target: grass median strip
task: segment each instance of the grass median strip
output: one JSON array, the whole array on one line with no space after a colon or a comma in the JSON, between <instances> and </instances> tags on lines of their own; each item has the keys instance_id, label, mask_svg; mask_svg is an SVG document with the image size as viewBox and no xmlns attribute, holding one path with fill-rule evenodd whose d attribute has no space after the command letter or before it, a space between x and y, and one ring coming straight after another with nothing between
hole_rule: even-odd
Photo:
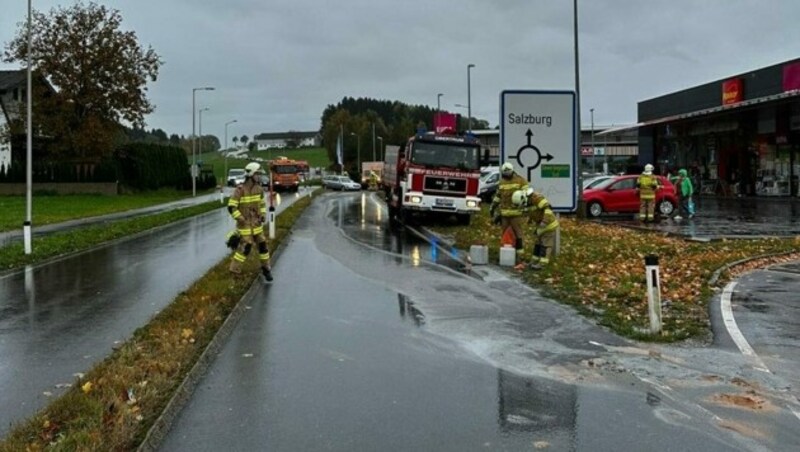
<instances>
[{"instance_id":1,"label":"grass median strip","mask_svg":"<svg viewBox=\"0 0 800 452\"><path fill-rule=\"evenodd\" d=\"M0 444L0 451L37 450L130 450L136 448L160 414L181 382L235 306L259 274L258 263L253 259L248 260L240 277L232 277L228 270L229 261L226 257L158 314L145 326L135 331L132 338L118 348L108 357L75 382L71 388L32 418L12 430ZM304 196L277 216L276 239L269 243L274 250L287 238L293 225L312 200Z\"/></svg>"},{"instance_id":2,"label":"grass median strip","mask_svg":"<svg viewBox=\"0 0 800 452\"><path fill-rule=\"evenodd\" d=\"M86 227L65 232L55 233L39 237L34 237L32 243L32 252L29 256L24 254L24 244L20 241L0 248L0 271L9 270L41 262L56 257L84 250L109 241L127 236L213 210L221 207L219 201L212 201L203 204L151 215Z\"/></svg>"},{"instance_id":3,"label":"grass median strip","mask_svg":"<svg viewBox=\"0 0 800 452\"><path fill-rule=\"evenodd\" d=\"M699 243L646 231L642 231L562 216L560 255L542 271L523 271L520 276L529 284L538 288L548 297L576 307L579 312L595 319L621 335L640 340L671 342L691 338L706 338L710 332L708 304L717 288L708 284L711 275L725 265L748 258L793 253L800 244L800 238L776 239L726 240ZM474 244L489 245L491 262L497 262L501 228L491 223L486 207L469 227L439 226L432 228L441 235L452 238L459 249L467 249ZM649 254L659 255L663 316L663 335L651 336L647 331L649 323L644 264L644 257ZM531 252L534 236L532 225L525 225L524 241L527 253ZM778 257L763 257L756 264L764 264L800 257L797 253ZM720 284L729 276L723 274Z\"/></svg>"},{"instance_id":4,"label":"grass median strip","mask_svg":"<svg viewBox=\"0 0 800 452\"><path fill-rule=\"evenodd\" d=\"M162 204L187 198L187 192L163 189L147 192L115 196L97 195L34 195L33 202L33 225L40 226L76 219L115 213ZM0 196L0 232L13 230L21 227L26 211L26 196Z\"/></svg>"}]
</instances>

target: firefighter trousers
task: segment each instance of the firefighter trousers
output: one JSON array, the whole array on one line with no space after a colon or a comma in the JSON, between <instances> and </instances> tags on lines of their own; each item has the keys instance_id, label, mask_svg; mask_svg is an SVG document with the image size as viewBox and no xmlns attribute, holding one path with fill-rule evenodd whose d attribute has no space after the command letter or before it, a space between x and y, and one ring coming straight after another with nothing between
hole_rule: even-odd
<instances>
[{"instance_id":1,"label":"firefighter trousers","mask_svg":"<svg viewBox=\"0 0 800 452\"><path fill-rule=\"evenodd\" d=\"M238 228L237 230L241 236L241 240L233 255L229 269L234 273L241 273L241 269L242 265L246 260L255 245L257 250L261 267L265 269L270 269L270 253L267 245L267 241L263 229L263 225L255 228Z\"/></svg>"}]
</instances>

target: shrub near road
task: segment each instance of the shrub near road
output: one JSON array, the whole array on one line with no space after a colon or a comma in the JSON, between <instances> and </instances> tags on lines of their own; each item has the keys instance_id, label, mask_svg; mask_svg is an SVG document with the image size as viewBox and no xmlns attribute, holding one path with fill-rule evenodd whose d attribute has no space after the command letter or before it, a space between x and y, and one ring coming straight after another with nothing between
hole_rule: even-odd
<instances>
[{"instance_id":1,"label":"shrub near road","mask_svg":"<svg viewBox=\"0 0 800 452\"><path fill-rule=\"evenodd\" d=\"M800 243L799 239L775 239L720 241L706 243L690 242L679 238L665 237L656 233L585 221L579 221L572 217L561 217L561 253L547 269L538 272L526 271L519 275L528 283L542 289L546 296L574 306L583 314L595 318L602 324L625 336L642 340L671 341L693 338L706 338L709 333L708 303L715 289L708 284L713 273L725 265L747 258L793 252ZM452 238L459 249L467 249L478 242L490 246L490 259L497 263L500 232L499 226L492 225L485 207L469 227L434 227L438 233ZM649 254L659 255L662 294L664 335L654 338L646 333L649 323L645 282L644 257ZM528 254L532 246L533 227L526 225L525 243ZM795 254L789 256L765 258L752 265L800 257Z\"/></svg>"}]
</instances>

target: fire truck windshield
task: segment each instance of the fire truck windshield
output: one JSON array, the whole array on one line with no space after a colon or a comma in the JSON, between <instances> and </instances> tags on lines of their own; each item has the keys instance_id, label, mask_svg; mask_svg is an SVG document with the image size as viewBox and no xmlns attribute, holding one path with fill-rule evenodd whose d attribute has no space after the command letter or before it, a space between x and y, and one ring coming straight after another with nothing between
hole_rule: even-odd
<instances>
[{"instance_id":1,"label":"fire truck windshield","mask_svg":"<svg viewBox=\"0 0 800 452\"><path fill-rule=\"evenodd\" d=\"M294 174L298 172L298 169L296 165L273 165L272 169L274 173L281 174Z\"/></svg>"},{"instance_id":2,"label":"fire truck windshield","mask_svg":"<svg viewBox=\"0 0 800 452\"><path fill-rule=\"evenodd\" d=\"M466 145L457 143L433 143L421 141L416 141L413 145L410 162L415 164L433 167L441 167L456 168L464 170L476 170L480 168L479 155L481 149L477 146Z\"/></svg>"}]
</instances>

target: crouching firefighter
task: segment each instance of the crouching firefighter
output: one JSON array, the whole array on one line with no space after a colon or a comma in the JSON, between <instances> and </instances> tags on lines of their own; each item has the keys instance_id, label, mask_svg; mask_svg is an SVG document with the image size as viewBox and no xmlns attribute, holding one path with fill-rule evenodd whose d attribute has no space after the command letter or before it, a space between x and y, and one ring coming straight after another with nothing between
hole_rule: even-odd
<instances>
[{"instance_id":1,"label":"crouching firefighter","mask_svg":"<svg viewBox=\"0 0 800 452\"><path fill-rule=\"evenodd\" d=\"M533 250L530 267L532 269L539 270L549 263L554 252L556 233L559 227L558 219L554 213L548 200L540 193L535 192L531 187L526 190L520 190L513 193L512 198L513 205L521 207L529 216L529 223L534 223L536 240Z\"/></svg>"},{"instance_id":2,"label":"crouching firefighter","mask_svg":"<svg viewBox=\"0 0 800 452\"><path fill-rule=\"evenodd\" d=\"M270 264L270 256L264 231L264 223L266 219L266 206L261 181L264 173L259 163L252 162L245 166L245 182L236 187L228 202L228 211L236 222L236 231L227 241L228 245L236 249L230 265L230 271L235 274L240 274L242 265L246 260L254 245L257 245L259 259L263 276L268 282L273 280ZM239 240L235 239L238 234Z\"/></svg>"},{"instance_id":3,"label":"crouching firefighter","mask_svg":"<svg viewBox=\"0 0 800 452\"><path fill-rule=\"evenodd\" d=\"M521 176L516 174L511 163L507 162L502 165L500 172L501 178L490 208L490 213L496 225L498 222L501 226L501 233L505 234L508 228L511 228L516 239L515 243L516 252L518 259L523 251L522 228L523 212L521 208L513 204L512 199L514 192L520 190L525 191L528 187L528 181Z\"/></svg>"}]
</instances>

